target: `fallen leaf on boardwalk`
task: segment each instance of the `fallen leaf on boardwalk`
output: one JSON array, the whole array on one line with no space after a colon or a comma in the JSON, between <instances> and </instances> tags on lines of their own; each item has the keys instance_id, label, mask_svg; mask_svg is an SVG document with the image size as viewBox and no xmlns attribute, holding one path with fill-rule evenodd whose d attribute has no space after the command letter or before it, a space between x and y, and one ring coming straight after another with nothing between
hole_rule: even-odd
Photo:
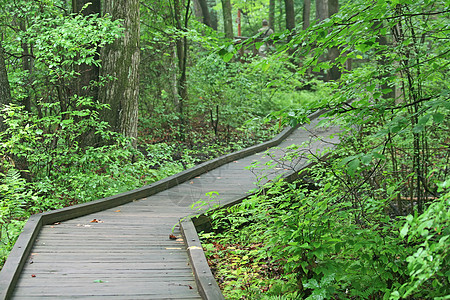
<instances>
[{"instance_id":1,"label":"fallen leaf on boardwalk","mask_svg":"<svg viewBox=\"0 0 450 300\"><path fill-rule=\"evenodd\" d=\"M171 234L169 235L169 239L174 240L178 239L177 238L175 235Z\"/></svg>"},{"instance_id":2,"label":"fallen leaf on boardwalk","mask_svg":"<svg viewBox=\"0 0 450 300\"><path fill-rule=\"evenodd\" d=\"M103 221L95 219L94 219L89 222L91 223L103 223Z\"/></svg>"},{"instance_id":3,"label":"fallen leaf on boardwalk","mask_svg":"<svg viewBox=\"0 0 450 300\"><path fill-rule=\"evenodd\" d=\"M105 283L109 281L98 280L100 279L92 281L95 283Z\"/></svg>"},{"instance_id":4,"label":"fallen leaf on boardwalk","mask_svg":"<svg viewBox=\"0 0 450 300\"><path fill-rule=\"evenodd\" d=\"M190 181L190 184L194 184L194 182L192 181Z\"/></svg>"},{"instance_id":5,"label":"fallen leaf on boardwalk","mask_svg":"<svg viewBox=\"0 0 450 300\"><path fill-rule=\"evenodd\" d=\"M120 212L122 210L117 210L114 212Z\"/></svg>"},{"instance_id":6,"label":"fallen leaf on boardwalk","mask_svg":"<svg viewBox=\"0 0 450 300\"><path fill-rule=\"evenodd\" d=\"M190 285L188 285L189 289L193 289L194 288Z\"/></svg>"},{"instance_id":7,"label":"fallen leaf on boardwalk","mask_svg":"<svg viewBox=\"0 0 450 300\"><path fill-rule=\"evenodd\" d=\"M37 276L34 274L32 274L31 277L33 277L33 278Z\"/></svg>"}]
</instances>

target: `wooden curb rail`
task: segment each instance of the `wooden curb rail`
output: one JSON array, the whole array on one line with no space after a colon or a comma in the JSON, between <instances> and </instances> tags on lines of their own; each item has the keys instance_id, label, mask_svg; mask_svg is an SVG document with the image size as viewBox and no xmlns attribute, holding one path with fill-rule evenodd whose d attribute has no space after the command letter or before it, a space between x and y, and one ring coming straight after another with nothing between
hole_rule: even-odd
<instances>
[{"instance_id":1,"label":"wooden curb rail","mask_svg":"<svg viewBox=\"0 0 450 300\"><path fill-rule=\"evenodd\" d=\"M275 137L267 142L260 144L208 161L186 170L146 186L137 189L101 199L31 216L25 225L0 273L0 299L9 299L12 295L22 270L30 253L36 239L40 231L43 226L71 219L111 208L156 194L223 165L238 159L266 150L279 144L297 128L300 124L295 127L288 127ZM321 110L308 116L310 120L315 119L326 111ZM187 250L194 253L193 248ZM221 299L219 298L204 298L207 299Z\"/></svg>"}]
</instances>

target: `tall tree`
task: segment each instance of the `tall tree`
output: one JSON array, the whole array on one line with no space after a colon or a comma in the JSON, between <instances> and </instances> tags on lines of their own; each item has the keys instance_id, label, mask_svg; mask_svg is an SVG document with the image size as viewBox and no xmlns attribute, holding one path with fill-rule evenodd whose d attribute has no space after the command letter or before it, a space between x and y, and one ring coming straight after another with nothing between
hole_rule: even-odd
<instances>
[{"instance_id":1,"label":"tall tree","mask_svg":"<svg viewBox=\"0 0 450 300\"><path fill-rule=\"evenodd\" d=\"M275 30L274 26L275 22L275 0L270 0L269 5L269 26L274 30Z\"/></svg>"},{"instance_id":2,"label":"tall tree","mask_svg":"<svg viewBox=\"0 0 450 300\"><path fill-rule=\"evenodd\" d=\"M294 4L294 0L285 0L285 7L286 25L286 29L291 30L293 30L295 27L295 15Z\"/></svg>"},{"instance_id":3,"label":"tall tree","mask_svg":"<svg viewBox=\"0 0 450 300\"><path fill-rule=\"evenodd\" d=\"M187 83L187 67L188 45L188 41L186 35L184 35L183 38L178 38L176 41L176 55L178 59L178 76L177 85L178 99L179 129L180 139L184 141L185 129L185 119L184 106L187 99L188 94ZM175 25L178 31L182 32L186 32L188 25L190 4L190 0L188 0L187 6L185 7L184 22L183 21L181 11L181 2L178 0L174 0L174 17Z\"/></svg>"},{"instance_id":4,"label":"tall tree","mask_svg":"<svg viewBox=\"0 0 450 300\"><path fill-rule=\"evenodd\" d=\"M224 28L225 36L230 39L234 38L233 29L232 14L232 10L231 1L229 0L222 0L222 5L224 24Z\"/></svg>"},{"instance_id":5,"label":"tall tree","mask_svg":"<svg viewBox=\"0 0 450 300\"><path fill-rule=\"evenodd\" d=\"M214 9L210 10L210 14L211 26L214 30L217 30L218 28L218 18L217 13ZM216 5L216 0L206 0L208 4L208 7L215 7Z\"/></svg>"},{"instance_id":6,"label":"tall tree","mask_svg":"<svg viewBox=\"0 0 450 300\"><path fill-rule=\"evenodd\" d=\"M303 20L302 29L305 30L310 26L311 5L311 0L304 0L303 5L303 13L302 11Z\"/></svg>"},{"instance_id":7,"label":"tall tree","mask_svg":"<svg viewBox=\"0 0 450 300\"><path fill-rule=\"evenodd\" d=\"M193 0L194 13L196 17L197 20L210 27L212 27L211 15L209 9L207 0Z\"/></svg>"},{"instance_id":8,"label":"tall tree","mask_svg":"<svg viewBox=\"0 0 450 300\"><path fill-rule=\"evenodd\" d=\"M2 109L4 105L8 104L11 100L10 86L9 84L6 67L3 47L0 39L0 109ZM1 116L0 117L0 131L4 131L5 125Z\"/></svg>"},{"instance_id":9,"label":"tall tree","mask_svg":"<svg viewBox=\"0 0 450 300\"><path fill-rule=\"evenodd\" d=\"M29 91L30 87L31 78L33 61L32 55L30 53L30 46L26 40L21 40L22 56L22 67L23 71L27 72L27 76L28 76L27 80L24 80L24 84L23 88L28 91L21 101L21 105L23 105L25 109L29 112L31 111L31 99ZM26 33L27 29L26 19L24 18L19 20L19 26L21 31Z\"/></svg>"},{"instance_id":10,"label":"tall tree","mask_svg":"<svg viewBox=\"0 0 450 300\"><path fill-rule=\"evenodd\" d=\"M337 13L339 10L339 1L337 0L328 0L328 17L330 17ZM327 79L330 80L338 80L341 76L341 72L338 66L334 65L328 72L327 75ZM333 47L328 50L328 60L332 62L333 62L339 57L340 53L340 51L338 47Z\"/></svg>"},{"instance_id":11,"label":"tall tree","mask_svg":"<svg viewBox=\"0 0 450 300\"><path fill-rule=\"evenodd\" d=\"M112 76L113 80L108 80L105 85L100 88L99 93L99 98L102 102L110 105L111 109L102 112L102 119L106 121L111 125L112 129L128 137L137 138L138 105L139 91L139 75L140 51L139 45L140 37L140 23L139 0L118 1L112 0L104 0L104 12L111 15L114 20L123 19L124 35L116 40L111 44L104 47L101 52L102 63L101 76Z\"/></svg>"},{"instance_id":12,"label":"tall tree","mask_svg":"<svg viewBox=\"0 0 450 300\"><path fill-rule=\"evenodd\" d=\"M321 21L326 20L324 19L328 18L328 0L316 0L316 20Z\"/></svg>"},{"instance_id":13,"label":"tall tree","mask_svg":"<svg viewBox=\"0 0 450 300\"><path fill-rule=\"evenodd\" d=\"M284 30L283 23L283 15L284 15L283 11L284 5L282 5L283 0L278 0L278 6L279 10L278 19L278 29L280 32Z\"/></svg>"},{"instance_id":14,"label":"tall tree","mask_svg":"<svg viewBox=\"0 0 450 300\"><path fill-rule=\"evenodd\" d=\"M210 27L212 27L211 19L209 10L207 1L205 0L196 0L198 1L202 11L202 18L203 16L202 22L206 25Z\"/></svg>"},{"instance_id":15,"label":"tall tree","mask_svg":"<svg viewBox=\"0 0 450 300\"><path fill-rule=\"evenodd\" d=\"M203 14L201 6L199 0L193 0L193 11L196 18L199 22L203 22Z\"/></svg>"}]
</instances>

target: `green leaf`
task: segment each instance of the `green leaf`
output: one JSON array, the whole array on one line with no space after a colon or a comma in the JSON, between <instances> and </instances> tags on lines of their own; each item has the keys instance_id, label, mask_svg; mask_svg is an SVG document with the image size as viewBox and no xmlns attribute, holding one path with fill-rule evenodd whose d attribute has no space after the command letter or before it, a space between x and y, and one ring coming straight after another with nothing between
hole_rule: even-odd
<instances>
[{"instance_id":1,"label":"green leaf","mask_svg":"<svg viewBox=\"0 0 450 300\"><path fill-rule=\"evenodd\" d=\"M407 235L409 228L408 222L407 224L406 222L400 231L400 237L403 238Z\"/></svg>"},{"instance_id":2,"label":"green leaf","mask_svg":"<svg viewBox=\"0 0 450 300\"><path fill-rule=\"evenodd\" d=\"M361 162L365 165L369 165L371 163L372 159L372 155L370 152L369 154L363 155L361 158Z\"/></svg>"},{"instance_id":3,"label":"green leaf","mask_svg":"<svg viewBox=\"0 0 450 300\"><path fill-rule=\"evenodd\" d=\"M224 61L225 62L229 62L233 57L233 53L230 53L228 52L222 56L222 58Z\"/></svg>"},{"instance_id":4,"label":"green leaf","mask_svg":"<svg viewBox=\"0 0 450 300\"><path fill-rule=\"evenodd\" d=\"M424 116L419 119L418 122L419 125L425 126L429 119L431 115L429 114L428 114Z\"/></svg>"},{"instance_id":5,"label":"green leaf","mask_svg":"<svg viewBox=\"0 0 450 300\"><path fill-rule=\"evenodd\" d=\"M357 170L360 165L360 160L357 158L349 162L347 170L350 176L353 176Z\"/></svg>"},{"instance_id":6,"label":"green leaf","mask_svg":"<svg viewBox=\"0 0 450 300\"><path fill-rule=\"evenodd\" d=\"M106 283L109 281L105 281L98 279L93 281L95 283Z\"/></svg>"},{"instance_id":7,"label":"green leaf","mask_svg":"<svg viewBox=\"0 0 450 300\"><path fill-rule=\"evenodd\" d=\"M433 115L433 119L435 123L442 123L444 121L445 117L446 116L440 113L434 113Z\"/></svg>"},{"instance_id":8,"label":"green leaf","mask_svg":"<svg viewBox=\"0 0 450 300\"><path fill-rule=\"evenodd\" d=\"M413 133L418 133L422 132L425 128L426 127L420 124L417 125L413 127L415 128L412 129Z\"/></svg>"}]
</instances>

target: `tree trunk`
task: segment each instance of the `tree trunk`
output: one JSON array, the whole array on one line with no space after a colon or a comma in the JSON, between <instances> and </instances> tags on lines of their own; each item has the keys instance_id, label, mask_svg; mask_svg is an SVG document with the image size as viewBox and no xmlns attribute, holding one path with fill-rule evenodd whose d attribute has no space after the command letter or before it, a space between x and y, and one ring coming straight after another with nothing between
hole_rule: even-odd
<instances>
[{"instance_id":1,"label":"tree trunk","mask_svg":"<svg viewBox=\"0 0 450 300\"><path fill-rule=\"evenodd\" d=\"M387 40L386 36L381 34L381 29L383 29L383 22L379 20L375 21L372 27L377 33L377 37L376 42L377 42L382 46L386 46L387 44ZM384 51L380 53L380 57L377 61L378 65L380 65L380 69L381 68L385 67L387 63L385 50ZM391 92L383 94L382 97L385 99L395 98L395 93L393 89ZM381 90L385 90L389 89L389 87L386 82L381 85ZM385 78L391 75L392 74L387 74L383 72L381 75Z\"/></svg>"},{"instance_id":2,"label":"tree trunk","mask_svg":"<svg viewBox=\"0 0 450 300\"><path fill-rule=\"evenodd\" d=\"M230 0L222 0L223 15L224 21L224 30L226 38L233 39L234 36L233 31L232 13L232 9Z\"/></svg>"},{"instance_id":3,"label":"tree trunk","mask_svg":"<svg viewBox=\"0 0 450 300\"><path fill-rule=\"evenodd\" d=\"M286 29L290 30L291 32L295 27L295 18L294 1L292 0L285 0L285 7L286 25Z\"/></svg>"},{"instance_id":4,"label":"tree trunk","mask_svg":"<svg viewBox=\"0 0 450 300\"><path fill-rule=\"evenodd\" d=\"M4 108L3 107L11 102L11 98L10 87L8 79L6 67L3 47L0 39L0 110ZM2 132L5 128L6 127L3 121L3 119L0 115L0 131Z\"/></svg>"},{"instance_id":5,"label":"tree trunk","mask_svg":"<svg viewBox=\"0 0 450 300\"><path fill-rule=\"evenodd\" d=\"M341 75L341 72L338 66L334 66L328 71L327 75L327 79L330 80L336 80L340 79ZM338 12L339 8L339 1L337 0L328 0L328 16L330 17ZM333 47L328 50L328 60L332 62L332 63L338 58L340 54L340 50L336 47Z\"/></svg>"},{"instance_id":6,"label":"tree trunk","mask_svg":"<svg viewBox=\"0 0 450 300\"><path fill-rule=\"evenodd\" d=\"M217 31L218 27L218 20L217 13L215 10L211 10L210 13L211 27L215 30ZM208 7L215 7L216 5L216 0L206 0L208 4Z\"/></svg>"},{"instance_id":7,"label":"tree trunk","mask_svg":"<svg viewBox=\"0 0 450 300\"><path fill-rule=\"evenodd\" d=\"M311 0L304 0L303 5L303 13L302 11L303 18L303 22L302 29L305 30L310 26L310 22L311 6Z\"/></svg>"},{"instance_id":8,"label":"tree trunk","mask_svg":"<svg viewBox=\"0 0 450 300\"><path fill-rule=\"evenodd\" d=\"M275 0L270 0L269 5L269 27L275 30L274 23L275 25Z\"/></svg>"},{"instance_id":9,"label":"tree trunk","mask_svg":"<svg viewBox=\"0 0 450 300\"><path fill-rule=\"evenodd\" d=\"M176 50L178 61L178 68L179 74L177 86L178 96L179 131L179 136L180 140L185 140L185 118L184 105L187 99L188 94L187 83L187 66L188 44L187 37L185 36L182 38L178 38L176 42ZM179 31L187 31L189 15L190 0L188 0L188 5L187 3L184 19L184 23L182 26L181 7L179 0L174 0L174 12L175 22L176 26Z\"/></svg>"},{"instance_id":10,"label":"tree trunk","mask_svg":"<svg viewBox=\"0 0 450 300\"><path fill-rule=\"evenodd\" d=\"M21 105L24 106L26 111L31 112L31 103L30 88L32 80L31 78L32 74L32 65L33 63L28 43L24 42L21 43L22 51L22 68L23 70L28 72L27 76L27 80L23 83L23 88L26 92L27 96L22 99L21 100ZM19 24L21 31L25 33L27 31L26 24L24 20L20 20L20 26Z\"/></svg>"},{"instance_id":11,"label":"tree trunk","mask_svg":"<svg viewBox=\"0 0 450 300\"><path fill-rule=\"evenodd\" d=\"M325 20L327 17L328 19L328 0L316 0L316 20L320 21L318 22Z\"/></svg>"},{"instance_id":12,"label":"tree trunk","mask_svg":"<svg viewBox=\"0 0 450 300\"><path fill-rule=\"evenodd\" d=\"M196 0L199 2L202 12L202 22L206 25L210 27L212 27L211 19L209 10L208 5L206 0Z\"/></svg>"},{"instance_id":13,"label":"tree trunk","mask_svg":"<svg viewBox=\"0 0 450 300\"><path fill-rule=\"evenodd\" d=\"M118 1L110 0L105 0L104 5L104 12L111 15L114 20L119 19L123 19L124 35L111 44L104 47L101 53L102 62L101 75L115 77L99 89L99 98L102 102L110 105L111 109L103 111L101 117L110 124L113 130L123 134L127 137L133 138L137 137L138 106L139 90L139 74L140 50L139 46L140 36L139 24L140 20L139 7L139 0Z\"/></svg>"},{"instance_id":14,"label":"tree trunk","mask_svg":"<svg viewBox=\"0 0 450 300\"><path fill-rule=\"evenodd\" d=\"M73 94L86 97L91 97L95 100L99 99L98 98L98 87L91 85L91 82L98 82L99 78L99 67L93 65L82 64L76 67L76 72L81 75L74 81ZM74 13L81 13L85 16L101 13L101 5L100 0L72 0L72 8ZM88 3L90 3L84 10L83 7ZM96 56L95 59L99 59Z\"/></svg>"},{"instance_id":15,"label":"tree trunk","mask_svg":"<svg viewBox=\"0 0 450 300\"><path fill-rule=\"evenodd\" d=\"M203 12L200 4L200 0L193 0L194 14L197 21L202 22L203 22Z\"/></svg>"}]
</instances>

